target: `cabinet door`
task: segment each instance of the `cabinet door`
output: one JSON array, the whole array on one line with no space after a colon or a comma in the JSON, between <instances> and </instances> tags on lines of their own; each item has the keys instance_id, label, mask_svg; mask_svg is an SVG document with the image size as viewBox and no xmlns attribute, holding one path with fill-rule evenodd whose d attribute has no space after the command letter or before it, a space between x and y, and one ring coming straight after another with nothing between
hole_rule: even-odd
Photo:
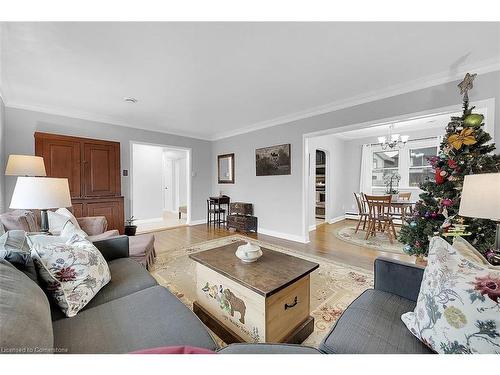
<instances>
[{"instance_id":1,"label":"cabinet door","mask_svg":"<svg viewBox=\"0 0 500 375\"><path fill-rule=\"evenodd\" d=\"M78 218L84 216L83 211L83 204L81 203L73 203L72 208L73 215Z\"/></svg>"},{"instance_id":2,"label":"cabinet door","mask_svg":"<svg viewBox=\"0 0 500 375\"><path fill-rule=\"evenodd\" d=\"M83 183L84 195L87 197L112 196L120 195L120 177L119 144L111 143L84 143L84 185Z\"/></svg>"},{"instance_id":3,"label":"cabinet door","mask_svg":"<svg viewBox=\"0 0 500 375\"><path fill-rule=\"evenodd\" d=\"M86 203L86 216L105 216L107 220L108 224L108 230L115 229L119 230L120 234L123 234L124 226L124 222L123 201L117 200L112 201L98 201Z\"/></svg>"},{"instance_id":4,"label":"cabinet door","mask_svg":"<svg viewBox=\"0 0 500 375\"><path fill-rule=\"evenodd\" d=\"M67 178L69 183L70 193L73 198L81 197L81 142L70 140L42 138L36 140L35 153L39 156L43 156L47 174L47 176L53 177Z\"/></svg>"}]
</instances>

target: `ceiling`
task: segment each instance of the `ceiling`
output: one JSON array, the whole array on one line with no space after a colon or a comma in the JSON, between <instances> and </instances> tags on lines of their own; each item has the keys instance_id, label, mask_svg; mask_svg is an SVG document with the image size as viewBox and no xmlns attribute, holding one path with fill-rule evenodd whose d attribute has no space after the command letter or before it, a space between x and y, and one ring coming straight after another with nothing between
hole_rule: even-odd
<instances>
[{"instance_id":1,"label":"ceiling","mask_svg":"<svg viewBox=\"0 0 500 375\"><path fill-rule=\"evenodd\" d=\"M500 60L500 23L221 23L217 22L207 23L65 23L3 23L1 39L1 89L7 106L31 109L147 129L208 139L216 139L302 117L363 96L429 79L443 78L456 79L458 74L471 67L497 66ZM135 97L138 101L135 105L124 102L123 97Z\"/></svg>"}]
</instances>

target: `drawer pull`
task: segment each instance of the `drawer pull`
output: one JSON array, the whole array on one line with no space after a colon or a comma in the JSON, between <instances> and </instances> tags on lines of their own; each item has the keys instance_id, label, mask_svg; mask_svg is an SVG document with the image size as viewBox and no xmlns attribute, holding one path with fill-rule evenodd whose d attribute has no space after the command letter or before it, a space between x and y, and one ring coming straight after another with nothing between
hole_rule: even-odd
<instances>
[{"instance_id":1,"label":"drawer pull","mask_svg":"<svg viewBox=\"0 0 500 375\"><path fill-rule=\"evenodd\" d=\"M290 308L292 308L298 304L298 300L297 296L295 296L294 301L292 304L289 304L285 303L284 308L286 310Z\"/></svg>"}]
</instances>

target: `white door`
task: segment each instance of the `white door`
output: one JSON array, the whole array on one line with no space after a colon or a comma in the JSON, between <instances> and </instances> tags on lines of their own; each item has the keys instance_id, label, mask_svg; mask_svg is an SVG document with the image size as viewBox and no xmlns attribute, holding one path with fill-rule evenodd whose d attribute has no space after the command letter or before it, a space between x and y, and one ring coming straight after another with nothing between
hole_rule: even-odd
<instances>
[{"instance_id":1,"label":"white door","mask_svg":"<svg viewBox=\"0 0 500 375\"><path fill-rule=\"evenodd\" d=\"M173 161L164 157L164 174L163 178L164 186L164 209L171 212L175 212L174 203L174 193L173 188L174 190L173 181Z\"/></svg>"}]
</instances>

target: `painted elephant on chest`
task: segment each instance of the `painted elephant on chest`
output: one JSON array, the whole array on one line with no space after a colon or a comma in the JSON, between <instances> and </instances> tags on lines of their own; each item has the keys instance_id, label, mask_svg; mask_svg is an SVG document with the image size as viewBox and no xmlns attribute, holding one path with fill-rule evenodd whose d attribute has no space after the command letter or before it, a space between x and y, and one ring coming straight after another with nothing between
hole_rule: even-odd
<instances>
[{"instance_id":1,"label":"painted elephant on chest","mask_svg":"<svg viewBox=\"0 0 500 375\"><path fill-rule=\"evenodd\" d=\"M240 313L240 317L239 321L243 324L245 324L245 318L246 308L245 304L243 300L235 296L229 289L225 289L224 291L224 295L226 299L229 303L230 305L230 313L232 317L234 317L234 313L235 311Z\"/></svg>"}]
</instances>

